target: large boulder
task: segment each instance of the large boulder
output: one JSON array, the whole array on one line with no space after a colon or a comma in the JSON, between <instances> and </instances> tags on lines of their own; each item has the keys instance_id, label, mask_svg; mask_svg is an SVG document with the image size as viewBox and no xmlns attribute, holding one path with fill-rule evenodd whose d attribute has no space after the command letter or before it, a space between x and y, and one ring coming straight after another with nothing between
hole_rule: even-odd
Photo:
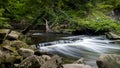
<instances>
[{"instance_id":1,"label":"large boulder","mask_svg":"<svg viewBox=\"0 0 120 68\"><path fill-rule=\"evenodd\" d=\"M21 47L18 51L20 55L26 58L27 57L34 55L34 51L30 49L22 48Z\"/></svg>"},{"instance_id":2,"label":"large boulder","mask_svg":"<svg viewBox=\"0 0 120 68\"><path fill-rule=\"evenodd\" d=\"M108 32L107 34L106 32L106 37L109 39L113 40L117 40L120 39L120 35L116 34L112 32Z\"/></svg>"},{"instance_id":3,"label":"large boulder","mask_svg":"<svg viewBox=\"0 0 120 68\"><path fill-rule=\"evenodd\" d=\"M62 58L57 55L54 56L49 60L44 63L40 68L62 68Z\"/></svg>"},{"instance_id":4,"label":"large boulder","mask_svg":"<svg viewBox=\"0 0 120 68\"><path fill-rule=\"evenodd\" d=\"M120 68L120 55L112 54L104 54L102 55L98 58L96 62L97 62L98 68Z\"/></svg>"},{"instance_id":5,"label":"large boulder","mask_svg":"<svg viewBox=\"0 0 120 68\"><path fill-rule=\"evenodd\" d=\"M45 62L45 60L41 57L33 55L33 56L28 57L21 62L18 67L19 68L40 68L42 64L43 65Z\"/></svg>"},{"instance_id":6,"label":"large boulder","mask_svg":"<svg viewBox=\"0 0 120 68\"><path fill-rule=\"evenodd\" d=\"M14 55L9 54L11 53L2 53L0 56L0 68L14 68L14 64L16 61L16 56Z\"/></svg>"},{"instance_id":7,"label":"large boulder","mask_svg":"<svg viewBox=\"0 0 120 68\"><path fill-rule=\"evenodd\" d=\"M83 64L65 64L64 63L63 68L93 68L91 66Z\"/></svg>"}]
</instances>

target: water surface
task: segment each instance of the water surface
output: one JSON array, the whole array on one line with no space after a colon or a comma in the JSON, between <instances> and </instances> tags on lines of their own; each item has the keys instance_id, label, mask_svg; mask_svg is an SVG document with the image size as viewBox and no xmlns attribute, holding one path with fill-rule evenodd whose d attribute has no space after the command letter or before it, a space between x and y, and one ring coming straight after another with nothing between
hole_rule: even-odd
<instances>
[{"instance_id":1,"label":"water surface","mask_svg":"<svg viewBox=\"0 0 120 68\"><path fill-rule=\"evenodd\" d=\"M58 37L60 38L53 41L49 41L48 43L48 41L43 43L39 43L38 48L41 50L46 50L50 53L54 54L58 54L64 57L73 58L70 60L74 59L78 59L82 57L84 58L87 64L89 64L95 68L97 68L96 63L96 59L102 54L120 54L120 44L116 44L115 42L120 40L110 40L106 39L106 37L104 35L100 36L92 36L80 35L78 36L72 36L62 37Z\"/></svg>"}]
</instances>

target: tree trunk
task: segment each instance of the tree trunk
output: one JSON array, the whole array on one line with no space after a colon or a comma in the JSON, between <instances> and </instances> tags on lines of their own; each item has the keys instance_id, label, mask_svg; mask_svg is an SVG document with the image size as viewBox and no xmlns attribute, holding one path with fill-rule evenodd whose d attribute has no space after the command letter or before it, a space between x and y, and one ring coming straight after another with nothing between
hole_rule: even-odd
<instances>
[{"instance_id":1,"label":"tree trunk","mask_svg":"<svg viewBox=\"0 0 120 68\"><path fill-rule=\"evenodd\" d=\"M43 19L45 20L46 28L46 32L53 32L50 28L48 24L48 23L47 19Z\"/></svg>"}]
</instances>

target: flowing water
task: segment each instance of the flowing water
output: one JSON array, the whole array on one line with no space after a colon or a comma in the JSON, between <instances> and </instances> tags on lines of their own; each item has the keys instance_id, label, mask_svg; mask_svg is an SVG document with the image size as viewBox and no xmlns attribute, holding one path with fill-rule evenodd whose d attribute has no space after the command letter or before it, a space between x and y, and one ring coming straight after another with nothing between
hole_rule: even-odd
<instances>
[{"instance_id":1,"label":"flowing water","mask_svg":"<svg viewBox=\"0 0 120 68\"><path fill-rule=\"evenodd\" d=\"M100 36L92 36L80 35L78 36L71 36L63 37L59 37L59 39L55 39L57 40L41 43L40 43L37 45L38 47L41 51L44 50L48 51L50 53L54 54L58 54L64 57L68 57L65 59L69 58L73 58L70 60L74 59L78 59L82 57L84 58L86 63L91 65L92 66L94 67L92 68L97 68L96 63L96 59L102 54L120 54L120 44L114 43L120 41L118 40L110 40L106 39L106 37L104 35Z\"/></svg>"}]
</instances>

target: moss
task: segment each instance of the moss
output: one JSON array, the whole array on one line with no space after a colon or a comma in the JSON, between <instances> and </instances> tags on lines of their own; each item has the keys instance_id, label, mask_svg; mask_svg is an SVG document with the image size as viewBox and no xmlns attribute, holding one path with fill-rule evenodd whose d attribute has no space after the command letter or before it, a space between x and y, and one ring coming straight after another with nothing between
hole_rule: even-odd
<instances>
[{"instance_id":1,"label":"moss","mask_svg":"<svg viewBox=\"0 0 120 68\"><path fill-rule=\"evenodd\" d=\"M18 41L12 41L10 45L11 46L17 48L15 49L24 48L28 48L28 45L25 43L21 41L17 40Z\"/></svg>"}]
</instances>

